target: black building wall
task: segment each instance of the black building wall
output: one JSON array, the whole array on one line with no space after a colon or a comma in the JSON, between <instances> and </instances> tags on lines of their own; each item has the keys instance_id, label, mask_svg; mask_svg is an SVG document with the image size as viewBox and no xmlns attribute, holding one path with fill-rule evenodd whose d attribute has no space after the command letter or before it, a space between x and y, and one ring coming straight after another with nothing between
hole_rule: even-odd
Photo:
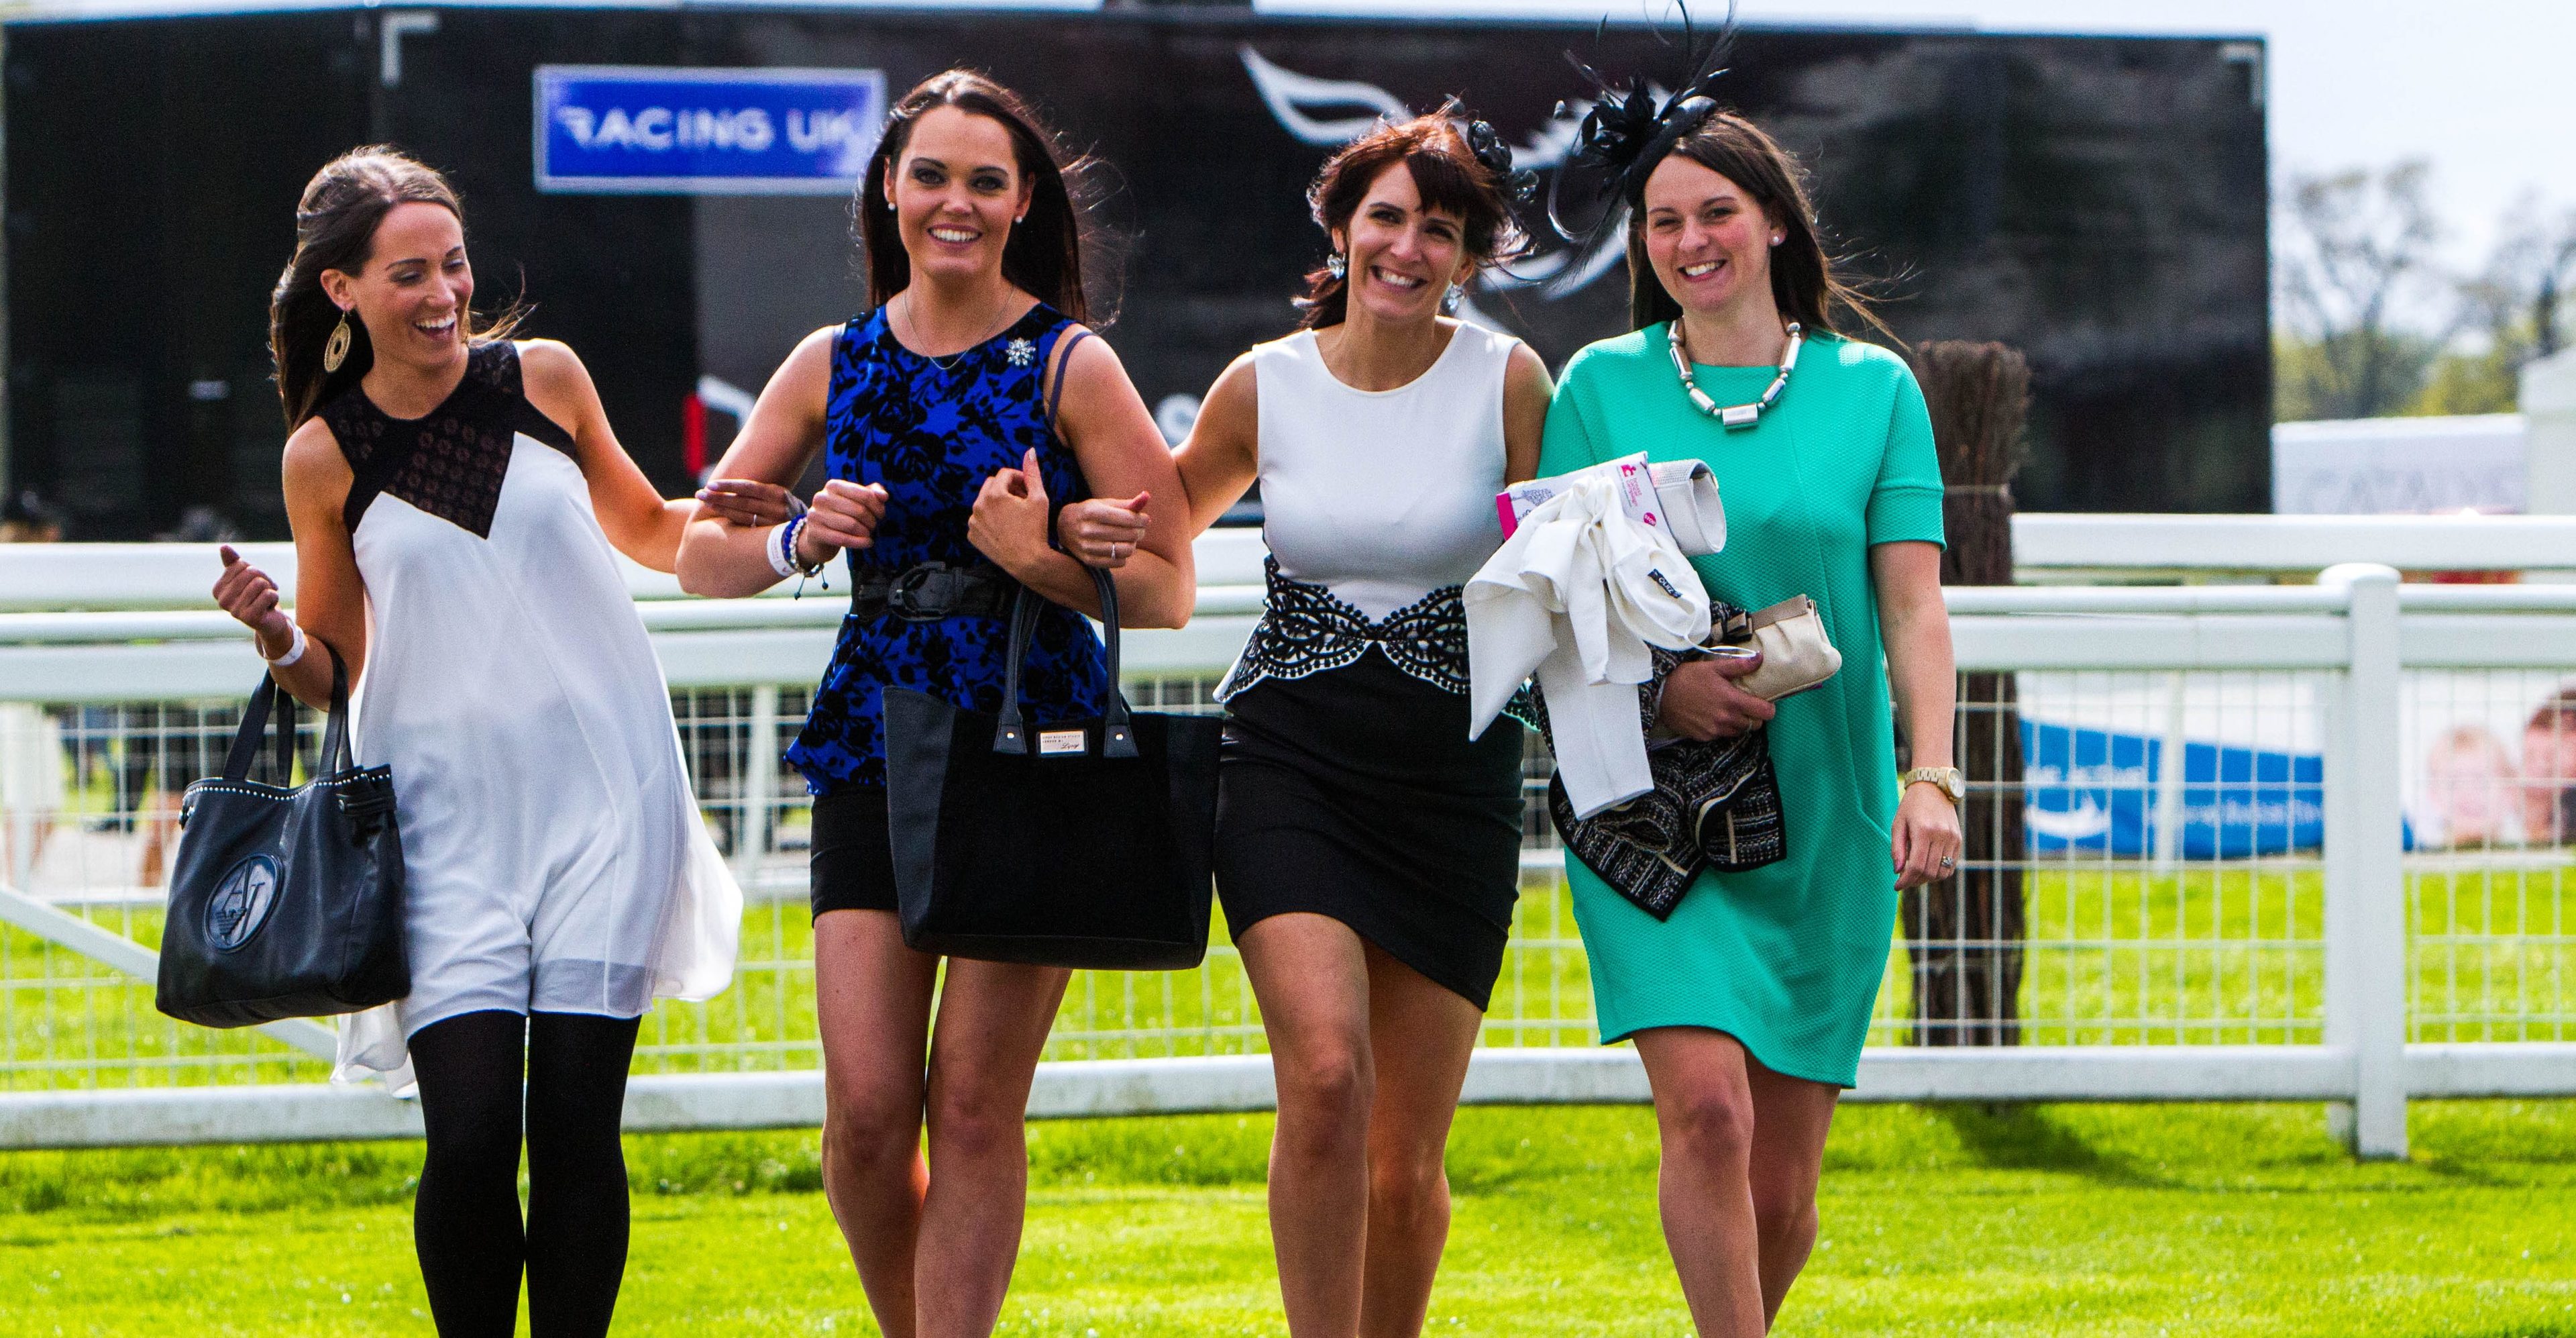
<instances>
[{"instance_id":1,"label":"black building wall","mask_svg":"<svg viewBox=\"0 0 2576 1338\"><path fill-rule=\"evenodd\" d=\"M1205 11L1038 15L950 11L491 9L440 10L437 31L403 39L399 85L383 82L375 10L11 26L7 51L11 476L66 505L84 539L148 535L204 503L255 533L283 533L275 486L280 424L265 355L265 297L291 247L293 200L315 166L354 143L390 139L448 171L464 193L482 306L523 294L536 307L529 333L568 339L592 366L621 437L667 492L682 489L680 405L702 372L754 392L797 337L864 304L848 255L848 202L837 198L545 195L533 188L532 70L542 63L875 68L895 92L952 63L973 63L1034 95L1076 141L1113 163L1122 186L1109 211L1128 236L1113 337L1150 404L1198 393L1240 349L1288 329L1295 278L1324 253L1301 194L1328 147L1299 142L1261 101L1242 49L1301 74L1366 82L1419 109L1456 92L1518 144L1544 129L1554 102L1584 92L1563 58L1570 47L1606 69L1680 73L1647 33L1555 25L1287 20ZM1903 338L1998 338L2020 345L2035 362L2035 459L2019 491L2026 509L2261 510L2269 504L2266 171L2255 47L2219 41L1754 29L1737 43L1733 97L1812 165L1823 222L1891 298L1883 312ZM1625 276L1615 263L1599 281L1553 300L1535 288L1475 294L1479 311L1525 335L1552 362L1623 326Z\"/></svg>"}]
</instances>

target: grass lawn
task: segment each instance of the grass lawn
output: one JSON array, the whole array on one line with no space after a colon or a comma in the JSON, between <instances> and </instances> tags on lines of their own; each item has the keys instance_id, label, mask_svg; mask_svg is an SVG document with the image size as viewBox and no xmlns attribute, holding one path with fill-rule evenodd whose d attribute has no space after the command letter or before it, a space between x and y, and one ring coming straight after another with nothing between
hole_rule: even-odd
<instances>
[{"instance_id":1,"label":"grass lawn","mask_svg":"<svg viewBox=\"0 0 2576 1338\"><path fill-rule=\"evenodd\" d=\"M1823 1191L1823 1242L1783 1316L1782 1334L1908 1333L2576 1336L2576 1102L2419 1103L2408 1164L2355 1165L2328 1140L2318 1107L1850 1107L1838 1119ZM429 1331L409 1246L408 1201L416 1144L0 1154L0 1335L420 1334ZM1225 1115L1036 1125L1030 1229L1002 1332L1073 1337L1281 1333L1259 1183L1268 1119ZM1462 1114L1449 1158L1459 1207L1430 1332L1484 1335L1675 1335L1689 1332L1655 1224L1653 1127L1639 1109L1479 1110ZM636 1240L618 1331L630 1335L874 1334L818 1187L810 1134L653 1136L631 1140Z\"/></svg>"}]
</instances>

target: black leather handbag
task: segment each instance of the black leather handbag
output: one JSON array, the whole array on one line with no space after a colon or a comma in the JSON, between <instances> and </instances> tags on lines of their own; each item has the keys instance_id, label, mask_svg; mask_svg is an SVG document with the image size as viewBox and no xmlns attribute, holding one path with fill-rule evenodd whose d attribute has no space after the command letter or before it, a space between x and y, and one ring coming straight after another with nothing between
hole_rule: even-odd
<instances>
[{"instance_id":1,"label":"black leather handbag","mask_svg":"<svg viewBox=\"0 0 2576 1338\"><path fill-rule=\"evenodd\" d=\"M1119 638L1115 587L1106 573L1093 568L1105 625L1108 690L1102 719L1027 724L1019 703L1022 665L1044 600L1023 587L1014 599L1003 707L998 717L969 711L923 693L897 688L883 690L890 825L902 934L914 950L975 959L1097 969L1176 970L1198 966L1208 946L1220 719L1131 712L1119 688Z\"/></svg>"},{"instance_id":2,"label":"black leather handbag","mask_svg":"<svg viewBox=\"0 0 2576 1338\"><path fill-rule=\"evenodd\" d=\"M334 652L332 708L312 781L290 788L297 706L267 675L252 696L220 776L194 781L186 790L159 962L156 1007L176 1019L217 1028L353 1012L405 997L410 991L404 927L404 868L389 767L354 768L346 733L348 684L345 667ZM274 707L276 716L275 780L269 785L247 778Z\"/></svg>"}]
</instances>

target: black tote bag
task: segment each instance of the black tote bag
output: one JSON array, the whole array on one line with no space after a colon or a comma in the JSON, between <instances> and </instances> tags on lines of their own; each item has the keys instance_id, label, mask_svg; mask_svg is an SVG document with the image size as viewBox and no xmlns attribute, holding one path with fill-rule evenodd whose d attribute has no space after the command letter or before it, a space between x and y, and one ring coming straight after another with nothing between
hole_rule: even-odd
<instances>
[{"instance_id":1,"label":"black tote bag","mask_svg":"<svg viewBox=\"0 0 2576 1338\"><path fill-rule=\"evenodd\" d=\"M352 1012L400 999L410 992L404 930L404 869L389 767L354 768L346 735L348 685L345 668L334 651L332 706L313 780L301 788L286 789L294 756L295 704L267 675L252 696L220 777L196 780L186 790L158 970L157 1008L173 1018L219 1029ZM276 786L247 779L265 726L282 697L276 725Z\"/></svg>"},{"instance_id":2,"label":"black tote bag","mask_svg":"<svg viewBox=\"0 0 2576 1338\"><path fill-rule=\"evenodd\" d=\"M1000 716L967 711L923 693L897 688L883 690L891 838L903 937L914 950L975 959L1096 969L1175 970L1198 966L1209 942L1219 718L1131 712L1120 690L1116 594L1108 574L1093 568L1106 630L1108 689L1103 719L1027 724L1020 709L1021 666L1044 600L1023 587L1014 602L1004 703Z\"/></svg>"}]
</instances>

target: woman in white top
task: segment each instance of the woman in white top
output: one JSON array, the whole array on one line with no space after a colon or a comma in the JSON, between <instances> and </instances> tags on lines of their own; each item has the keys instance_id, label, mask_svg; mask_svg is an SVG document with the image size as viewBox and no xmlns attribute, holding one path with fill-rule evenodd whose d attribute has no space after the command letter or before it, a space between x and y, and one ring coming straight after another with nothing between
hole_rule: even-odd
<instances>
[{"instance_id":1,"label":"woman in white top","mask_svg":"<svg viewBox=\"0 0 2576 1338\"><path fill-rule=\"evenodd\" d=\"M1471 743L1461 585L1502 542L1494 494L1533 472L1551 389L1542 361L1516 339L1441 316L1445 295L1518 245L1509 210L1510 156L1483 123L1462 124L1454 107L1364 136L1329 161L1308 195L1334 254L1309 280L1305 329L1240 356L1218 379L1177 459L1195 532L1259 481L1271 558L1267 611L1219 694L1227 708L1217 845L1218 890L1261 1008L1276 1067L1279 1113L1268 1185L1288 1325L1297 1338L1419 1333L1449 1220L1442 1152L1517 898L1522 813L1520 728L1501 724ZM1114 563L1146 533L1141 513L1112 502L1068 507L1058 532L1086 562Z\"/></svg>"},{"instance_id":2,"label":"woman in white top","mask_svg":"<svg viewBox=\"0 0 2576 1338\"><path fill-rule=\"evenodd\" d=\"M328 163L307 186L297 213L298 246L272 298L272 343L288 424L283 490L297 547L297 599L291 620L272 581L226 548L216 601L252 629L278 683L306 702L328 706L336 661L360 682L354 750L361 763L391 765L404 850L411 995L342 1025L340 1074L416 1072L428 1139L414 1229L433 1317L441 1335L510 1335L524 1271L533 1333L543 1338L607 1332L628 1243L626 1181L618 1135L624 1084L640 1017L655 996L710 997L731 979L740 896L702 829L657 662L616 564L617 553L668 572L693 503L663 500L615 439L584 364L564 345L472 330L472 282L457 199L440 174L392 150L368 147ZM749 516L786 510L785 492L735 486L718 504ZM516 1185L524 1109L530 1196L523 1226Z\"/></svg>"}]
</instances>

